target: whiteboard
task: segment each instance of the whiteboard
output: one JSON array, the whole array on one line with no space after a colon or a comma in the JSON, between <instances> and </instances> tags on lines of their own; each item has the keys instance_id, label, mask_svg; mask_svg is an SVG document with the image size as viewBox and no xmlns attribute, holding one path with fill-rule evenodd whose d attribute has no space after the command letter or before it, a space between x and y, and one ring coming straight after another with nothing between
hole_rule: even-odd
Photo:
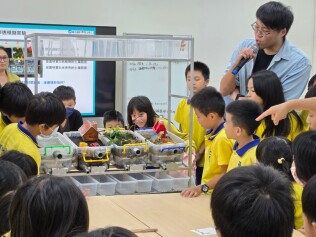
<instances>
[{"instance_id":1,"label":"whiteboard","mask_svg":"<svg viewBox=\"0 0 316 237\"><path fill-rule=\"evenodd\" d=\"M135 96L143 95L149 98L157 114L162 116L168 119L168 75L169 63L160 61L129 61L124 63L124 84L123 113L125 119L127 120L127 106L130 99ZM186 97L188 96L188 92L186 86L185 70L188 64L187 62L171 62L171 94L180 95ZM179 125L173 119L177 107L181 99L172 97L171 100L171 122L175 123L176 127Z\"/></svg>"}]
</instances>

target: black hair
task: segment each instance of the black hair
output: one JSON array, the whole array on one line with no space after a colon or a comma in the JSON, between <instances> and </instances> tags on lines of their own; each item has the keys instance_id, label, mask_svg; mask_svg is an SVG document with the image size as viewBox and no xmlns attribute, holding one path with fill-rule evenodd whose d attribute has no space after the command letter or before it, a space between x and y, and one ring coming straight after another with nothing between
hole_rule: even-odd
<instances>
[{"instance_id":1,"label":"black hair","mask_svg":"<svg viewBox=\"0 0 316 237\"><path fill-rule=\"evenodd\" d=\"M131 117L132 114L135 109L141 112L147 113L147 122L146 126L149 127L153 127L155 122L155 118L158 116L154 110L150 101L146 96L134 96L136 97L132 97L129 102L127 108L127 118L129 126L135 126L133 121Z\"/></svg>"},{"instance_id":2,"label":"black hair","mask_svg":"<svg viewBox=\"0 0 316 237\"><path fill-rule=\"evenodd\" d=\"M208 80L209 80L210 76L210 72L209 68L205 63L197 61L195 61L194 64L194 71L200 71L203 76L205 81ZM191 65L190 64L186 67L185 72L185 78L187 78L188 74L189 73L191 68L190 69Z\"/></svg>"},{"instance_id":3,"label":"black hair","mask_svg":"<svg viewBox=\"0 0 316 237\"><path fill-rule=\"evenodd\" d=\"M232 121L234 126L236 126L240 127L245 130L248 135L252 135L257 128L260 124L260 121L256 121L256 119L262 112L262 110L258 103L254 101L248 100L238 100L230 103L226 108L226 112L232 115Z\"/></svg>"},{"instance_id":4,"label":"black hair","mask_svg":"<svg viewBox=\"0 0 316 237\"><path fill-rule=\"evenodd\" d=\"M260 20L264 25L271 29L279 31L285 28L286 30L286 34L288 33L294 20L294 16L290 8L291 7L284 6L281 2L271 1L266 3L259 7L256 13L256 18Z\"/></svg>"},{"instance_id":5,"label":"black hair","mask_svg":"<svg viewBox=\"0 0 316 237\"><path fill-rule=\"evenodd\" d=\"M8 116L12 116L13 115L17 117L25 117L27 106L29 102L33 97L33 94L31 90L23 83L19 82L12 82L10 83L6 83L0 90L0 111L4 113Z\"/></svg>"},{"instance_id":6,"label":"black hair","mask_svg":"<svg viewBox=\"0 0 316 237\"><path fill-rule=\"evenodd\" d=\"M103 116L103 123L105 128L107 122L115 120L122 123L122 124L124 128L124 120L122 114L118 111L114 110L110 110L110 111L105 112Z\"/></svg>"},{"instance_id":7,"label":"black hair","mask_svg":"<svg viewBox=\"0 0 316 237\"><path fill-rule=\"evenodd\" d=\"M0 157L0 196L1 196L7 193L7 192L15 190L18 186L22 184L27 178L25 174L22 169L13 163L8 161L2 160Z\"/></svg>"},{"instance_id":8,"label":"black hair","mask_svg":"<svg viewBox=\"0 0 316 237\"><path fill-rule=\"evenodd\" d=\"M213 87L209 86L204 88L193 96L191 99L191 106L194 108L198 109L200 112L206 116L210 113L217 113L219 117L224 117L225 109L225 103L223 98L221 94Z\"/></svg>"},{"instance_id":9,"label":"black hair","mask_svg":"<svg viewBox=\"0 0 316 237\"><path fill-rule=\"evenodd\" d=\"M0 50L1 50L5 51L9 58L11 57L11 49L3 47L4 46L0 46Z\"/></svg>"},{"instance_id":10,"label":"black hair","mask_svg":"<svg viewBox=\"0 0 316 237\"><path fill-rule=\"evenodd\" d=\"M292 190L290 182L284 175L272 168L260 165L254 165L256 166L239 167L230 171L223 176L216 185L213 192L211 200L211 206L213 219L216 227L220 232L223 237L239 237L243 236L270 237L291 237L294 226L294 205L291 194Z\"/></svg>"},{"instance_id":11,"label":"black hair","mask_svg":"<svg viewBox=\"0 0 316 237\"><path fill-rule=\"evenodd\" d=\"M316 85L312 85L311 88L310 86L305 96L305 98L309 98L316 97Z\"/></svg>"},{"instance_id":12,"label":"black hair","mask_svg":"<svg viewBox=\"0 0 316 237\"><path fill-rule=\"evenodd\" d=\"M102 229L95 230L91 232L84 234L80 235L80 237L137 237L137 235L129 230L121 227L115 226L111 226L113 227L109 227Z\"/></svg>"},{"instance_id":13,"label":"black hair","mask_svg":"<svg viewBox=\"0 0 316 237\"><path fill-rule=\"evenodd\" d=\"M23 170L27 177L28 178L30 178L37 175L38 173L38 167L36 163L32 157L24 153L14 150L10 150L3 153L3 154L0 158L2 159L0 160L5 160L13 163L18 166Z\"/></svg>"},{"instance_id":14,"label":"black hair","mask_svg":"<svg viewBox=\"0 0 316 237\"><path fill-rule=\"evenodd\" d=\"M265 111L272 106L285 102L284 94L282 85L279 78L273 71L267 70L262 70L253 74L249 79L253 79L253 84L255 92L263 101L263 111ZM303 126L303 123L299 116L295 111L291 111L284 120L280 120L279 125L274 125L274 124L270 116L264 118L265 125L266 125L262 135L262 137L278 136L282 136L287 137L290 133L292 128L291 125L291 119L290 115L292 115L297 122L296 130L302 130Z\"/></svg>"},{"instance_id":15,"label":"black hair","mask_svg":"<svg viewBox=\"0 0 316 237\"><path fill-rule=\"evenodd\" d=\"M3 236L10 231L9 215L9 211L10 203L11 203L14 192L13 191L9 191L11 192L8 192L2 196L0 196L0 236Z\"/></svg>"},{"instance_id":16,"label":"black hair","mask_svg":"<svg viewBox=\"0 0 316 237\"><path fill-rule=\"evenodd\" d=\"M77 234L85 232L88 230L89 222L89 216L87 203L85 198L80 190L69 177L61 177L49 175L42 175L44 176L35 177L29 180L17 190L11 203L9 218L11 225L11 237L18 237L22 236L27 237L40 237L45 236L49 237L74 236Z\"/></svg>"},{"instance_id":17,"label":"black hair","mask_svg":"<svg viewBox=\"0 0 316 237\"><path fill-rule=\"evenodd\" d=\"M293 161L293 157L291 147L291 141L284 137L279 137L275 136L273 137L269 137L261 141L257 147L256 152L257 161L266 166L270 166L280 171L286 175L291 181L294 181L290 169Z\"/></svg>"},{"instance_id":18,"label":"black hair","mask_svg":"<svg viewBox=\"0 0 316 237\"><path fill-rule=\"evenodd\" d=\"M312 76L308 83L308 90L313 86L316 80L316 74L313 76Z\"/></svg>"},{"instance_id":19,"label":"black hair","mask_svg":"<svg viewBox=\"0 0 316 237\"><path fill-rule=\"evenodd\" d=\"M302 195L302 206L303 212L306 216L309 222L315 222L316 220L316 175L314 175L306 184L304 187Z\"/></svg>"},{"instance_id":20,"label":"black hair","mask_svg":"<svg viewBox=\"0 0 316 237\"><path fill-rule=\"evenodd\" d=\"M8 214L9 208L11 201L13 193L17 188L25 182L27 178L24 172L16 165L8 161L0 159L0 236L4 235L5 233L9 232L10 228Z\"/></svg>"},{"instance_id":21,"label":"black hair","mask_svg":"<svg viewBox=\"0 0 316 237\"><path fill-rule=\"evenodd\" d=\"M292 144L292 146L293 156L296 168L296 173L298 178L302 181L307 182L310 178L316 174L316 132L314 131L308 131L300 134L295 138Z\"/></svg>"},{"instance_id":22,"label":"black hair","mask_svg":"<svg viewBox=\"0 0 316 237\"><path fill-rule=\"evenodd\" d=\"M61 85L54 89L53 94L57 95L61 100L69 100L74 99L72 100L76 101L75 91L74 90L71 86L67 86Z\"/></svg>"},{"instance_id":23,"label":"black hair","mask_svg":"<svg viewBox=\"0 0 316 237\"><path fill-rule=\"evenodd\" d=\"M66 118L66 110L61 100L57 96L52 93L48 92L41 92L41 93L34 95L30 101L27 108L26 113L26 120L27 124L31 125L44 124L50 127L54 125L61 124Z\"/></svg>"}]
</instances>

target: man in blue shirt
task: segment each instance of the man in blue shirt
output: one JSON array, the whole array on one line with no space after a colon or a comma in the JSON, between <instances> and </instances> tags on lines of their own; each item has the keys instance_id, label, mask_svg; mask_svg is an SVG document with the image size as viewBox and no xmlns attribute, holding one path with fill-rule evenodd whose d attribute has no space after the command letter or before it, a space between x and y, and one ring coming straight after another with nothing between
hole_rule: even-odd
<instances>
[{"instance_id":1,"label":"man in blue shirt","mask_svg":"<svg viewBox=\"0 0 316 237\"><path fill-rule=\"evenodd\" d=\"M255 33L255 39L247 39L240 43L233 53L232 57L220 84L220 90L223 96L231 95L234 100L237 94L247 95L247 81L251 74L257 71L266 69L274 71L277 74L281 81L286 100L295 99L299 98L307 85L311 70L311 63L304 52L292 45L286 38L286 36L293 22L294 16L290 9L279 2L275 2L271 1L259 7L256 13L256 20L251 26ZM238 64L242 58L249 59L255 59L249 61L240 70L237 75L233 75L232 71ZM257 45L258 50L257 56L251 46Z\"/></svg>"}]
</instances>

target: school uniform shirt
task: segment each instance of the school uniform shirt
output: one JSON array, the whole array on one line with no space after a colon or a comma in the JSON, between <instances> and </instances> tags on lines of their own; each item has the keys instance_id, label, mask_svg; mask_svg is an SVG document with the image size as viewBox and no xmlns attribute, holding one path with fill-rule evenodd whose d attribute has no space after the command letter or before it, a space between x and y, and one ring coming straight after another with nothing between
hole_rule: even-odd
<instances>
[{"instance_id":1,"label":"school uniform shirt","mask_svg":"<svg viewBox=\"0 0 316 237\"><path fill-rule=\"evenodd\" d=\"M11 122L6 116L1 113L0 114L0 135L1 133L7 125L11 124Z\"/></svg>"},{"instance_id":2,"label":"school uniform shirt","mask_svg":"<svg viewBox=\"0 0 316 237\"><path fill-rule=\"evenodd\" d=\"M39 170L41 163L41 156L40 154L38 145L35 137L32 136L30 132L23 127L22 126L23 122L18 122L20 123L13 123L6 126L2 133L0 135L0 143L2 147L2 151L11 150L16 150L26 154L32 157L36 163Z\"/></svg>"},{"instance_id":3,"label":"school uniform shirt","mask_svg":"<svg viewBox=\"0 0 316 237\"><path fill-rule=\"evenodd\" d=\"M243 166L251 166L256 160L256 149L259 143L260 143L260 139L258 136L254 135L253 134L254 140L250 142L241 148L237 150L238 146L238 142L236 141L233 148L233 152L231 156L227 171L227 172L235 168Z\"/></svg>"},{"instance_id":4,"label":"school uniform shirt","mask_svg":"<svg viewBox=\"0 0 316 237\"><path fill-rule=\"evenodd\" d=\"M303 125L302 129L298 129L298 122L296 118L293 114L289 114L290 122L290 132L288 136L286 137L291 141L293 141L294 140L296 136L305 131L307 131L308 128L303 124ZM258 136L262 139L267 138L262 136L264 135L262 135L266 126L265 120L262 120L255 133Z\"/></svg>"},{"instance_id":5,"label":"school uniform shirt","mask_svg":"<svg viewBox=\"0 0 316 237\"><path fill-rule=\"evenodd\" d=\"M233 143L232 140L228 139L225 132L224 125L224 121L218 128L213 131L208 129L205 139L205 160L203 172L202 177L202 183L206 183L218 175L222 174L222 166L228 165L232 152Z\"/></svg>"},{"instance_id":6,"label":"school uniform shirt","mask_svg":"<svg viewBox=\"0 0 316 237\"><path fill-rule=\"evenodd\" d=\"M294 217L295 217L294 221L295 229L298 229L303 227L302 207L302 203L301 201L303 189L303 187L298 184L294 181L292 182L293 192L292 197L293 197L295 209Z\"/></svg>"},{"instance_id":7,"label":"school uniform shirt","mask_svg":"<svg viewBox=\"0 0 316 237\"><path fill-rule=\"evenodd\" d=\"M2 237L10 237L11 235L11 231L9 231L9 232L3 235Z\"/></svg>"},{"instance_id":8,"label":"school uniform shirt","mask_svg":"<svg viewBox=\"0 0 316 237\"><path fill-rule=\"evenodd\" d=\"M309 111L305 110L301 110L303 111L297 111L298 114L303 123L303 127L304 131L308 131L309 130L309 126L306 121L307 117L308 117Z\"/></svg>"},{"instance_id":9,"label":"school uniform shirt","mask_svg":"<svg viewBox=\"0 0 316 237\"><path fill-rule=\"evenodd\" d=\"M188 99L182 99L179 104L175 113L174 120L177 122L181 125L182 132L186 134L189 134L190 122L189 118L190 116L190 100ZM192 140L194 141L195 145L196 146L192 147L195 151L199 151L205 139L206 131L199 123L196 116L196 115L193 109L192 135ZM204 163L204 156L202 156L200 160L197 162L197 166L202 167L203 167Z\"/></svg>"}]
</instances>

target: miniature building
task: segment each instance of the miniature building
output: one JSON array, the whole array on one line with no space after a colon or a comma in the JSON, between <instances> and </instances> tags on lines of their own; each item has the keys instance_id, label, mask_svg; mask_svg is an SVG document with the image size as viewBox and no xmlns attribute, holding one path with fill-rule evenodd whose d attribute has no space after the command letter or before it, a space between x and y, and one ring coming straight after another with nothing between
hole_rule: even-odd
<instances>
[{"instance_id":1,"label":"miniature building","mask_svg":"<svg viewBox=\"0 0 316 237\"><path fill-rule=\"evenodd\" d=\"M98 140L98 136L97 125L96 123L92 123L88 120L83 123L83 124L78 130L80 133L81 138L82 136L83 141L94 141Z\"/></svg>"}]
</instances>

